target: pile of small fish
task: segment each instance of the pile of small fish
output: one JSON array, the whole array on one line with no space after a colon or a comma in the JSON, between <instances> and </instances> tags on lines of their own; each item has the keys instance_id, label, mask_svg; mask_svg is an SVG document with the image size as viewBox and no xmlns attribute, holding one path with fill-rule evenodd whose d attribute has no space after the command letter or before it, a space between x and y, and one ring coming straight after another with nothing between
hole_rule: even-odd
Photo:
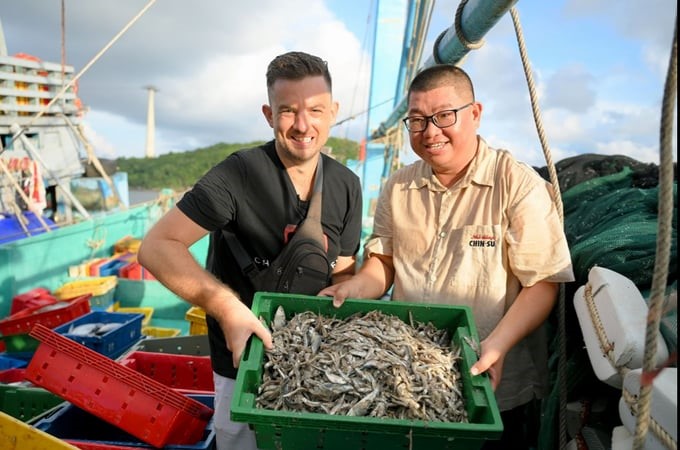
<instances>
[{"instance_id":1,"label":"pile of small fish","mask_svg":"<svg viewBox=\"0 0 680 450\"><path fill-rule=\"evenodd\" d=\"M102 336L122 326L122 323L85 323L77 326L71 325L66 333L73 335L78 336Z\"/></svg>"},{"instance_id":2,"label":"pile of small fish","mask_svg":"<svg viewBox=\"0 0 680 450\"><path fill-rule=\"evenodd\" d=\"M265 353L263 380L259 388L256 403L257 407L276 410L321 413L339 415L454 422L468 422L462 391L462 384L458 365L460 349L452 351L449 347L450 339L446 330L439 330L431 324L413 323L407 324L398 318L376 310L363 314L355 314L345 319L330 318L311 312L298 313L286 322L285 311L279 306L271 323L274 348Z\"/></svg>"}]
</instances>

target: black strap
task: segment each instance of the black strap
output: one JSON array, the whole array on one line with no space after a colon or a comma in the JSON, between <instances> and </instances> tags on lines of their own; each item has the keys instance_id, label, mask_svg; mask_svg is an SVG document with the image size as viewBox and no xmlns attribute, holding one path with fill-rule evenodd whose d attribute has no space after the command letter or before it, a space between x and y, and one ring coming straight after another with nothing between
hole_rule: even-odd
<instances>
[{"instance_id":1,"label":"black strap","mask_svg":"<svg viewBox=\"0 0 680 450\"><path fill-rule=\"evenodd\" d=\"M321 206L323 179L323 158L320 153L319 155L315 177L314 189L306 217L299 229L296 233L308 228L310 237L314 237L323 247L323 233L321 225ZM223 233L226 238L226 241L231 251L244 274L250 278L254 277L259 272L253 260L243 247L234 233L225 231Z\"/></svg>"}]
</instances>

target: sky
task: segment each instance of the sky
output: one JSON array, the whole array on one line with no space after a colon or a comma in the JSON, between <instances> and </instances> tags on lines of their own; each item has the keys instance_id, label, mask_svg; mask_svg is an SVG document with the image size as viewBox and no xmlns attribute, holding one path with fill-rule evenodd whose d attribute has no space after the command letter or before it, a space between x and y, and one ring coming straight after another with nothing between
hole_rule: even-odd
<instances>
[{"instance_id":1,"label":"sky","mask_svg":"<svg viewBox=\"0 0 680 450\"><path fill-rule=\"evenodd\" d=\"M155 86L155 154L192 150L218 143L245 143L274 137L260 110L266 100L265 69L272 57L293 49L318 54L328 61L340 110L332 136L359 140L367 134L367 116L376 0L261 0L256 2L157 0L79 79L79 96L88 109L84 119L87 135L100 158L141 157L145 156L148 86ZM584 153L627 155L640 161L658 163L661 105L676 16L675 0L559 0L543 1L519 0L516 5L536 85L546 137L554 161ZM507 13L485 37L484 46L469 53L462 65L474 81L477 100L484 105L480 134L494 147L509 149L517 158L538 167L546 164L534 124L527 88L511 17ZM64 0L64 36L66 61L78 74L150 1L146 0ZM61 62L61 0L0 0L0 18L9 55L27 53L46 61ZM423 60L429 59L435 36L452 25L459 0L435 1ZM404 161L416 158L406 149ZM401 50L402 43L397 38L394 45Z\"/></svg>"}]
</instances>

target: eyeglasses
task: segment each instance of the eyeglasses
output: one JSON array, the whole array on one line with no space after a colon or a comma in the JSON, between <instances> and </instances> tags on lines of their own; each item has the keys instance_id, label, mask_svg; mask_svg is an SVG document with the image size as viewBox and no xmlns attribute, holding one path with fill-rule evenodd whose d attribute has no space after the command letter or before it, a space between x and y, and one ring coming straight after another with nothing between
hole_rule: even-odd
<instances>
[{"instance_id":1,"label":"eyeglasses","mask_svg":"<svg viewBox=\"0 0 680 450\"><path fill-rule=\"evenodd\" d=\"M456 109L443 110L429 116L414 116L403 118L403 123L410 132L422 132L426 130L427 126L430 121L437 127L441 129L453 126L457 121L457 112L466 108L474 104L474 102L469 103Z\"/></svg>"}]
</instances>

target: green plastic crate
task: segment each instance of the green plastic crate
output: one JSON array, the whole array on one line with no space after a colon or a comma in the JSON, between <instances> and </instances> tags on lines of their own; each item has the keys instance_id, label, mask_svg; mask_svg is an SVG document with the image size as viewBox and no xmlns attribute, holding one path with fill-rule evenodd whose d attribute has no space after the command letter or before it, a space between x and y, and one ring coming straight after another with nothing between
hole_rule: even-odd
<instances>
[{"instance_id":1,"label":"green plastic crate","mask_svg":"<svg viewBox=\"0 0 680 450\"><path fill-rule=\"evenodd\" d=\"M26 332L22 334L16 334L2 337L5 343L6 347L5 351L11 356L11 354L22 353L30 353L35 352L40 342L34 338L30 337Z\"/></svg>"},{"instance_id":2,"label":"green plastic crate","mask_svg":"<svg viewBox=\"0 0 680 450\"><path fill-rule=\"evenodd\" d=\"M476 353L463 338L478 342L478 335L469 307L372 300L347 299L341 308L333 308L331 298L285 294L256 293L251 310L269 324L279 304L283 307L289 320L296 313L311 311L329 317L346 318L356 313L376 310L393 315L408 323L409 315L417 322L432 322L438 329L447 329L456 344L462 346L461 370L463 379L463 390L469 422L459 423L365 417L356 417L262 409L255 407L258 388L262 379L264 350L261 339L250 339L241 360L231 405L231 420L250 424L255 433L258 447L263 450L303 450L308 449L345 450L351 448L431 450L438 449L474 450L481 448L485 441L499 439L503 429L499 411L489 379L486 375L472 376L468 371L477 359Z\"/></svg>"},{"instance_id":3,"label":"green plastic crate","mask_svg":"<svg viewBox=\"0 0 680 450\"><path fill-rule=\"evenodd\" d=\"M141 340L133 349L141 351L163 353L198 356L209 356L210 352L208 335L185 335L183 336L178 336L162 338L153 338L149 337Z\"/></svg>"},{"instance_id":4,"label":"green plastic crate","mask_svg":"<svg viewBox=\"0 0 680 450\"><path fill-rule=\"evenodd\" d=\"M43 388L35 387L14 386L0 383L0 411L24 422L28 421L46 411L64 402L65 400Z\"/></svg>"}]
</instances>

